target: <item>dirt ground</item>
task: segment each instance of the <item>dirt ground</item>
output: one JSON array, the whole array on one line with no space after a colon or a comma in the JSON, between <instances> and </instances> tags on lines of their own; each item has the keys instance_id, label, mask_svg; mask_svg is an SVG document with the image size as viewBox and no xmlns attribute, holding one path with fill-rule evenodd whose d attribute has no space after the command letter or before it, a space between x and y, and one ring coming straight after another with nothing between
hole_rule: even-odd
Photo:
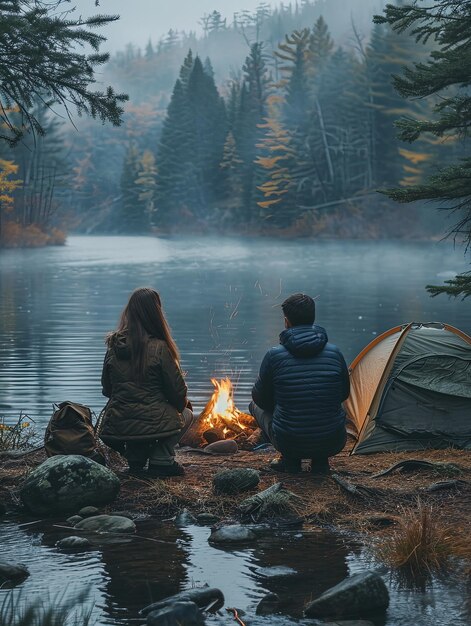
<instances>
[{"instance_id":1,"label":"dirt ground","mask_svg":"<svg viewBox=\"0 0 471 626\"><path fill-rule=\"evenodd\" d=\"M310 474L306 466L300 475L278 474L268 469L268 463L276 455L272 452L240 452L227 456L211 456L194 451L184 450L178 452L178 461L185 467L185 476L163 480L134 478L128 475L125 461L114 452L110 457L110 466L121 478L121 490L117 499L107 510L133 511L158 516L171 516L185 508L194 513L212 513L223 519L239 519L238 504L251 493L228 496L215 495L212 488L212 479L219 470L231 468L250 467L260 471L261 479L258 492L281 480L285 488L298 495L291 514L301 518L305 524L327 526L368 535L381 535L390 532L407 508L416 508L419 501L433 508L435 518L450 527L454 533L466 539L471 531L471 456L470 452L451 449L349 456L350 443L344 451L331 460L332 476L321 477ZM17 489L24 476L46 458L42 450L19 458L0 459L0 498L7 506L19 505ZM383 477L372 476L405 459L417 459L440 463L452 464L460 468L431 469L397 470ZM351 494L336 482L336 478L357 488L355 494Z\"/></svg>"}]
</instances>

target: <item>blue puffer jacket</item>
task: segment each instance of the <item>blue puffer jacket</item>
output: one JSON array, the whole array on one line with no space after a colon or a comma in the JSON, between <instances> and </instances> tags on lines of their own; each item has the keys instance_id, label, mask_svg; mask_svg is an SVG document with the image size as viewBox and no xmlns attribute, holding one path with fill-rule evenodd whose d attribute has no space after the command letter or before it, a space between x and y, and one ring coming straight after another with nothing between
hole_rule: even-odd
<instances>
[{"instance_id":1,"label":"blue puffer jacket","mask_svg":"<svg viewBox=\"0 0 471 626\"><path fill-rule=\"evenodd\" d=\"M301 437L306 440L316 441L331 436L345 425L345 413L341 404L348 397L350 389L348 370L343 355L335 345L329 343L325 329L317 325L311 326L304 325L292 327L283 331L280 335L280 345L269 350L262 361L259 376L252 390L252 396L255 403L263 409L273 413L273 426L275 437L280 440L286 437Z\"/></svg>"}]
</instances>

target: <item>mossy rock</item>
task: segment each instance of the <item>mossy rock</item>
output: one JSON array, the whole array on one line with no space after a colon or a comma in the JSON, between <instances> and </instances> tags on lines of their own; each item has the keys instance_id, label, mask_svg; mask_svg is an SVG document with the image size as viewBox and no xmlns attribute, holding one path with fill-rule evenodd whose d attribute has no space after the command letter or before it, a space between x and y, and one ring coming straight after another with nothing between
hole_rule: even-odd
<instances>
[{"instance_id":1,"label":"mossy rock","mask_svg":"<svg viewBox=\"0 0 471 626\"><path fill-rule=\"evenodd\" d=\"M36 514L43 515L75 512L85 506L100 506L112 502L116 497L120 488L120 482L117 476L110 470L86 457L78 455L58 455L48 459L31 472L20 487L20 498L27 509Z\"/></svg>"},{"instance_id":2,"label":"mossy rock","mask_svg":"<svg viewBox=\"0 0 471 626\"><path fill-rule=\"evenodd\" d=\"M257 487L260 481L260 476L257 470L250 468L239 468L235 469L229 469L218 472L213 479L213 485L215 493L219 495L232 495L248 491Z\"/></svg>"}]
</instances>

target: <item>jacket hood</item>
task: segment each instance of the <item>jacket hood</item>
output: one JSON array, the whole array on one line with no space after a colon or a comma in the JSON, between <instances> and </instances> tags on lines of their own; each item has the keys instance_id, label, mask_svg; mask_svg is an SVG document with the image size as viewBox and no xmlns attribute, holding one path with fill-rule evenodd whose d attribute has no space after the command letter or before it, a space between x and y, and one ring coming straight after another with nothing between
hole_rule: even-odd
<instances>
[{"instance_id":1,"label":"jacket hood","mask_svg":"<svg viewBox=\"0 0 471 626\"><path fill-rule=\"evenodd\" d=\"M125 360L129 360L131 357L131 351L128 342L126 334L122 333L117 333L112 336L110 343L110 346L114 351L118 359Z\"/></svg>"},{"instance_id":2,"label":"jacket hood","mask_svg":"<svg viewBox=\"0 0 471 626\"><path fill-rule=\"evenodd\" d=\"M328 337L325 329L319 326L302 325L289 328L284 330L280 335L280 342L292 355L300 357L311 357L321 352L324 348L328 341Z\"/></svg>"}]
</instances>

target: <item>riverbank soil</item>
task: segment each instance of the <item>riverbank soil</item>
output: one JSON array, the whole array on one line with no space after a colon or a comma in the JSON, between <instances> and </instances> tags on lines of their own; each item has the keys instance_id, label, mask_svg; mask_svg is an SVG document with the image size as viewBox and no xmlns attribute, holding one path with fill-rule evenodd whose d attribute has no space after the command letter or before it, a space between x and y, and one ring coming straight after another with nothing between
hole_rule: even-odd
<instances>
[{"instance_id":1,"label":"riverbank soil","mask_svg":"<svg viewBox=\"0 0 471 626\"><path fill-rule=\"evenodd\" d=\"M469 452L452 449L348 456L353 442L349 442L345 450L331 460L332 476L318 476L311 474L306 463L301 474L278 474L268 468L269 461L275 457L274 451L252 452L240 451L236 454L227 456L212 456L193 450L178 450L177 459L185 468L185 476L161 480L129 476L126 462L117 453L109 452L109 464L121 479L121 490L116 501L107 507L107 511L126 511L160 516L171 516L185 508L192 513L211 513L222 519L239 519L239 503L254 492L228 496L214 494L212 483L214 475L222 469L250 467L260 471L259 492L280 480L288 490L300 497L293 500L291 515L302 519L306 524L328 526L369 535L384 535L391 531L403 514L405 508L416 508L419 501L433 508L435 520L444 524L459 536L466 537L471 533L471 456ZM32 453L14 458L0 457L0 499L7 507L19 505L17 489L25 475L47 458L43 449ZM397 463L413 459L448 465L429 468L397 469L382 477L373 476Z\"/></svg>"}]
</instances>

